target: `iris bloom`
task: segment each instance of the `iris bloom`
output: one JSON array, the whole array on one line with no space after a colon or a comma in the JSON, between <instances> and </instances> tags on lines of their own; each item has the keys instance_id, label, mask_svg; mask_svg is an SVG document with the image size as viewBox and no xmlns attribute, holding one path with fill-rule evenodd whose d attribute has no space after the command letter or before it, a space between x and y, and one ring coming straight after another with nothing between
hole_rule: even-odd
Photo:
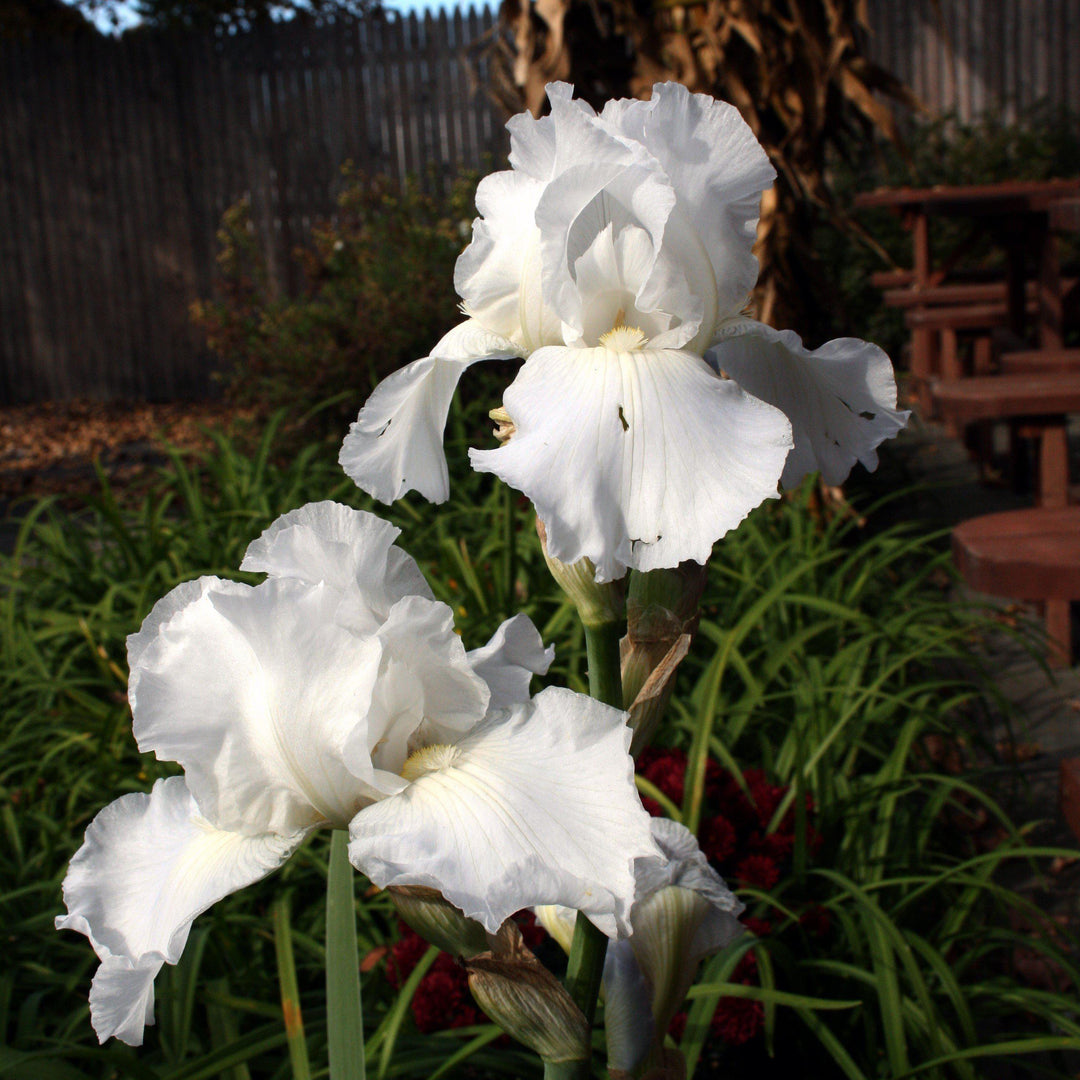
<instances>
[{"instance_id":1,"label":"iris bloom","mask_svg":"<svg viewBox=\"0 0 1080 1080\"><path fill-rule=\"evenodd\" d=\"M686 998L701 959L728 944L744 930L737 918L744 907L711 867L688 828L669 819L653 818L650 825L663 857L641 859L635 864L636 892L630 919L632 936L609 942L604 969L605 1017L608 1045L608 1068L635 1074L654 1045L661 1046L670 1021ZM568 952L575 913L559 905L537 908L538 919Z\"/></svg>"},{"instance_id":2,"label":"iris bloom","mask_svg":"<svg viewBox=\"0 0 1080 1080\"><path fill-rule=\"evenodd\" d=\"M453 628L451 610L434 600L415 562L393 544L399 530L373 516L325 501L282 517L250 546L241 568L269 574L255 587L208 577L179 586L162 599L128 643L131 706L139 749L180 764L185 774L158 781L149 794L129 794L108 805L93 821L63 883L68 912L56 925L86 934L101 960L89 997L97 1035L138 1045L153 1016L153 981L162 964L178 962L194 918L218 899L273 872L318 826L350 830L349 859L378 885L430 885L493 933L508 915L528 904L558 901L615 927L625 927L633 893L632 860L656 851L634 784L625 714L555 687L528 699L530 675L545 671L552 657L526 616L504 622L488 645L467 654Z\"/></svg>"},{"instance_id":3,"label":"iris bloom","mask_svg":"<svg viewBox=\"0 0 1080 1080\"><path fill-rule=\"evenodd\" d=\"M472 242L456 263L455 285L467 318L423 357L385 379L364 406L343 445L340 463L360 487L387 503L414 489L436 503L449 496L442 437L451 398L464 368L481 359L517 357L527 360L503 397L513 433L500 449L470 451L473 468L494 473L530 498L546 528L549 554L565 563L591 558L599 582L621 577L628 567L645 570L707 560L712 544L778 488L819 467L836 484L857 460L873 468L875 447L903 425L890 364L879 348L846 338L810 353L791 332L779 333L741 316L759 269L752 251L761 197L776 175L764 151L734 107L674 84L657 84L650 100L610 100L598 116L563 84L550 85L551 114L538 120L525 113L509 121L512 169L490 175L479 185Z\"/></svg>"}]
</instances>

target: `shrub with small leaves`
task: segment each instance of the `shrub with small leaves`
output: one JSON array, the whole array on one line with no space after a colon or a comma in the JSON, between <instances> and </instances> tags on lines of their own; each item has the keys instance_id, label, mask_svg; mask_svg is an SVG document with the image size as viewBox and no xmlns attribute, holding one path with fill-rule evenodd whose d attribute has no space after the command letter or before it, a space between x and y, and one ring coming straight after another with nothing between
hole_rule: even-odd
<instances>
[{"instance_id":1,"label":"shrub with small leaves","mask_svg":"<svg viewBox=\"0 0 1080 1080\"><path fill-rule=\"evenodd\" d=\"M459 178L445 200L425 194L414 181L400 191L390 180L365 178L347 167L336 215L313 226L308 242L294 253L297 288L291 296L274 282L253 227L249 204L243 200L226 211L219 234L217 298L193 304L192 316L221 360L226 397L236 402L271 410L286 407L297 424L313 410L334 398L332 406L319 410L320 422L337 433L354 415L376 381L400 366L422 356L459 319L454 296L444 283L452 277L454 262L469 235L475 179Z\"/></svg>"}]
</instances>

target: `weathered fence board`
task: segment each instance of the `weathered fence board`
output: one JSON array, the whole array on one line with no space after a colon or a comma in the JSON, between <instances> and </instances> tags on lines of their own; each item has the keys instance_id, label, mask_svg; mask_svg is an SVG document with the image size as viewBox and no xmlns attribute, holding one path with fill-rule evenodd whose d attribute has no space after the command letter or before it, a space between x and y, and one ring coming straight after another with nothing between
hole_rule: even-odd
<instances>
[{"instance_id":1,"label":"weathered fence board","mask_svg":"<svg viewBox=\"0 0 1080 1080\"><path fill-rule=\"evenodd\" d=\"M462 168L479 168L504 156L507 143L501 120L461 61L462 52L492 28L492 11L471 9L429 15L319 24L297 21L234 36L129 34L122 37L0 43L0 403L83 396L164 399L206 393L212 362L189 321L189 304L212 291L217 227L226 208L246 194L273 284L286 290L295 284L291 253L317 217L331 213L341 165L350 158L362 171L399 178L414 172L441 186ZM969 119L990 112L1009 120L1041 98L1080 110L1080 0L868 0L872 55L908 83L930 109Z\"/></svg>"},{"instance_id":2,"label":"weathered fence board","mask_svg":"<svg viewBox=\"0 0 1080 1080\"><path fill-rule=\"evenodd\" d=\"M1036 104L1047 102L1080 111L1080 0L904 0L868 0L872 57L907 83L932 113L955 115L962 122L990 113L1010 122Z\"/></svg>"},{"instance_id":3,"label":"weathered fence board","mask_svg":"<svg viewBox=\"0 0 1080 1080\"><path fill-rule=\"evenodd\" d=\"M175 398L206 393L212 362L189 319L190 304L212 290L217 229L225 208L247 195L273 282L284 289L295 285L291 255L316 218L332 213L342 165L350 159L359 170L398 178L415 173L429 186L447 186L458 172L504 156L507 144L501 116L462 71L462 52L492 26L494 16L488 10L367 22L277 24L236 36L129 34L117 39L103 37L0 43L0 403L71 397Z\"/></svg>"}]
</instances>

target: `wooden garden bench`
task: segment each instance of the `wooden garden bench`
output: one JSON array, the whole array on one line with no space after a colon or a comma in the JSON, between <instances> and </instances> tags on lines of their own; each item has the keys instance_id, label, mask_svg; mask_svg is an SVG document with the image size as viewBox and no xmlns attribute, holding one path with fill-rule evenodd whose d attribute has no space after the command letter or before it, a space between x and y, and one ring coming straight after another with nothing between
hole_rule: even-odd
<instances>
[{"instance_id":1,"label":"wooden garden bench","mask_svg":"<svg viewBox=\"0 0 1080 1080\"><path fill-rule=\"evenodd\" d=\"M1062 507L1068 502L1069 486L1066 429L1066 414L1080 412L1080 370L1059 372L1039 372L977 376L952 382L940 382L934 388L934 396L943 417L958 430L978 422L1008 421L1017 435L1036 439L1039 445L1039 475L1037 488L1040 506Z\"/></svg>"},{"instance_id":2,"label":"wooden garden bench","mask_svg":"<svg viewBox=\"0 0 1080 1080\"><path fill-rule=\"evenodd\" d=\"M999 370L1002 374L1024 374L1080 371L1080 348L1063 348L1061 349L1044 349L1022 350L1004 352L999 355L997 362Z\"/></svg>"},{"instance_id":3,"label":"wooden garden bench","mask_svg":"<svg viewBox=\"0 0 1080 1080\"><path fill-rule=\"evenodd\" d=\"M1070 601L1080 601L1080 506L1061 507L1037 507L982 516L966 521L954 528L952 535L952 550L957 567L968 585L975 590L995 596L1042 603L1050 645L1049 661L1054 667L1071 664L1072 648Z\"/></svg>"}]
</instances>

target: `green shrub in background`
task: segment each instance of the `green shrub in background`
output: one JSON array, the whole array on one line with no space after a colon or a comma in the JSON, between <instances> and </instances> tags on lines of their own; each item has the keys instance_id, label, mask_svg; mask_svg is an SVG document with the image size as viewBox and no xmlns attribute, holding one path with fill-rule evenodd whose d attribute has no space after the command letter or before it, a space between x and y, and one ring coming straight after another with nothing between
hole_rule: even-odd
<instances>
[{"instance_id":1,"label":"green shrub in background","mask_svg":"<svg viewBox=\"0 0 1080 1080\"><path fill-rule=\"evenodd\" d=\"M194 304L192 316L221 362L226 397L239 404L254 406L266 414L285 406L294 423L328 400L336 401L318 415L340 435L376 382L401 365L422 356L459 318L454 294L446 286L458 254L469 238L476 178L461 177L444 200L426 194L412 181L402 191L386 178L365 178L347 166L335 217L315 225L307 242L294 253L300 285L295 295L285 295L273 287L246 200L227 210L218 235L220 240L218 297Z\"/></svg>"},{"instance_id":2,"label":"green shrub in background","mask_svg":"<svg viewBox=\"0 0 1080 1080\"><path fill-rule=\"evenodd\" d=\"M849 209L856 226L847 230L822 221L813 239L824 265L832 268L832 304L807 336L815 346L836 333L849 334L878 343L897 361L908 338L901 311L883 307L881 291L870 283L870 275L875 271L911 265L911 241L898 216L887 210L852 211L853 195L880 187L980 184L1019 180L1039 180L1080 175L1080 115L1045 106L1029 110L1015 123L1007 124L993 114L968 125L949 117L912 125L902 150L890 144L849 146L830 163L829 179L838 205ZM935 220L933 233L947 243L966 234L967 222ZM991 266L1001 255L985 243L970 250L969 260ZM1080 261L1080 244L1067 240L1061 245L1064 264Z\"/></svg>"}]
</instances>

